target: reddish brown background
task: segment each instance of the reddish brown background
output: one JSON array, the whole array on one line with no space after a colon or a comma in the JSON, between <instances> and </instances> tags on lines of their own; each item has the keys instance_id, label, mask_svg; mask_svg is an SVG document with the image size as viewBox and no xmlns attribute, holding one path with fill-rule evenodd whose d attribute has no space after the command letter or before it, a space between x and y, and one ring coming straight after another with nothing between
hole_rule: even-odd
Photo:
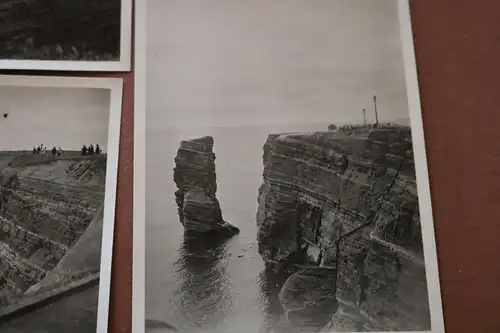
<instances>
[{"instance_id":1,"label":"reddish brown background","mask_svg":"<svg viewBox=\"0 0 500 333\"><path fill-rule=\"evenodd\" d=\"M412 0L411 4L417 63L430 179L446 330L450 333L500 333L500 0Z\"/></svg>"},{"instance_id":2,"label":"reddish brown background","mask_svg":"<svg viewBox=\"0 0 500 333\"><path fill-rule=\"evenodd\" d=\"M446 329L447 333L500 333L500 75L500 0L411 0L412 17L430 177ZM131 333L132 233L133 189L133 72L112 75L94 74L91 76L111 76L125 78L119 162L118 187L109 329L110 333ZM49 73L53 75L90 75L86 74ZM36 74L23 72L8 72L19 74Z\"/></svg>"}]
</instances>

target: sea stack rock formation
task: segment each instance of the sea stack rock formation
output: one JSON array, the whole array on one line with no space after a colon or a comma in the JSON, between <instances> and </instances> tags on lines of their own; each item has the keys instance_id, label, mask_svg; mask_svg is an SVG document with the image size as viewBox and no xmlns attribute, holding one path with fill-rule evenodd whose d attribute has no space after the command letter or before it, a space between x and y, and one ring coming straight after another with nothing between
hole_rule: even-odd
<instances>
[{"instance_id":1,"label":"sea stack rock formation","mask_svg":"<svg viewBox=\"0 0 500 333\"><path fill-rule=\"evenodd\" d=\"M410 128L393 125L369 127L340 127L330 126L328 131L314 133L270 135L264 147L264 182L259 191L259 206L257 215L259 251L264 260L270 264L289 263L303 268L290 276L280 292L280 299L287 316L312 308L319 302L325 302L332 314L324 330L337 332L358 331L413 331L430 329L430 319L418 202ZM290 299L305 292L308 296L300 296L294 303Z\"/></svg>"},{"instance_id":2,"label":"sea stack rock formation","mask_svg":"<svg viewBox=\"0 0 500 333\"><path fill-rule=\"evenodd\" d=\"M212 231L222 234L233 235L239 233L239 229L223 220L222 214L219 203L216 197L217 185L215 167L215 155L213 151L214 139L208 136L181 142L180 147L175 158L174 179L178 189L175 193L176 200L180 222L183 224L185 231L202 233Z\"/></svg>"}]
</instances>

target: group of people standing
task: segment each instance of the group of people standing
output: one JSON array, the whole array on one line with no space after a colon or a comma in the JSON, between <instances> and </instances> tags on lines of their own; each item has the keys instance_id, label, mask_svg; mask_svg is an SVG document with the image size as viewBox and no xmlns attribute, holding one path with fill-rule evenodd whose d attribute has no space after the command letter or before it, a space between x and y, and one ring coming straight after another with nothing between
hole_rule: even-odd
<instances>
[{"instance_id":1,"label":"group of people standing","mask_svg":"<svg viewBox=\"0 0 500 333\"><path fill-rule=\"evenodd\" d=\"M93 155L100 155L102 152L102 150L98 143L94 148L94 145L90 144L89 146L84 145L81 149L81 154L82 156ZM47 149L47 147L42 144L36 147L33 147L33 154L36 155L44 155L44 156L48 154ZM51 151L52 156L64 156L64 153L60 146L55 146L51 149L50 153Z\"/></svg>"},{"instance_id":2,"label":"group of people standing","mask_svg":"<svg viewBox=\"0 0 500 333\"><path fill-rule=\"evenodd\" d=\"M100 144L96 144L95 149L94 146L92 144L87 147L86 145L83 146L81 150L82 156L91 155L97 155L101 154L102 151L99 145Z\"/></svg>"},{"instance_id":3,"label":"group of people standing","mask_svg":"<svg viewBox=\"0 0 500 333\"><path fill-rule=\"evenodd\" d=\"M47 147L42 144L37 147L33 147L33 154L40 155L47 155ZM63 156L63 151L59 145L56 149L56 146L54 146L51 150L52 157L53 156Z\"/></svg>"}]
</instances>

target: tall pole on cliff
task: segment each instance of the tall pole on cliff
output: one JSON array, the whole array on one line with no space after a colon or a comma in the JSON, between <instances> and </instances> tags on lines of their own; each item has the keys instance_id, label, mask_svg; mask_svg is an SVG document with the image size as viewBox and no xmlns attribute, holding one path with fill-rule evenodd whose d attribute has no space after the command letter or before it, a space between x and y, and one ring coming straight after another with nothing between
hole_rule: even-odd
<instances>
[{"instance_id":1,"label":"tall pole on cliff","mask_svg":"<svg viewBox=\"0 0 500 333\"><path fill-rule=\"evenodd\" d=\"M366 112L366 111L363 107L363 121L365 127L367 125Z\"/></svg>"},{"instance_id":2,"label":"tall pole on cliff","mask_svg":"<svg viewBox=\"0 0 500 333\"><path fill-rule=\"evenodd\" d=\"M379 122L378 119L378 114L376 100L376 96L373 96L374 105L375 117L376 124L377 126Z\"/></svg>"}]
</instances>

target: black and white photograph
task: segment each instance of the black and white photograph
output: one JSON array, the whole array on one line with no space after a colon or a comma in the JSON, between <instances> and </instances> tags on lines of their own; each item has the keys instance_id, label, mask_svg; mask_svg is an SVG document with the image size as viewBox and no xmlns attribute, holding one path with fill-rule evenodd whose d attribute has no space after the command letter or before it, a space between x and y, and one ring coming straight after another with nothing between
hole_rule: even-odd
<instances>
[{"instance_id":1,"label":"black and white photograph","mask_svg":"<svg viewBox=\"0 0 500 333\"><path fill-rule=\"evenodd\" d=\"M119 134L121 111L122 79L110 79L10 76L2 75L0 79L0 197L0 331L4 333L39 333L43 332L106 333L107 329L116 188Z\"/></svg>"},{"instance_id":2,"label":"black and white photograph","mask_svg":"<svg viewBox=\"0 0 500 333\"><path fill-rule=\"evenodd\" d=\"M444 329L429 185L408 2L396 0L267 1L221 0L208 1L150 0L145 9L145 41L144 131L137 121L136 140L143 140L144 152L135 154L136 160L144 156L144 167L136 167L136 185L144 179L143 198L134 197L134 332L248 333L351 332L421 332L444 333Z\"/></svg>"},{"instance_id":3,"label":"black and white photograph","mask_svg":"<svg viewBox=\"0 0 500 333\"><path fill-rule=\"evenodd\" d=\"M132 0L0 0L0 68L5 69L36 70L102 71L129 71L131 67Z\"/></svg>"}]
</instances>

